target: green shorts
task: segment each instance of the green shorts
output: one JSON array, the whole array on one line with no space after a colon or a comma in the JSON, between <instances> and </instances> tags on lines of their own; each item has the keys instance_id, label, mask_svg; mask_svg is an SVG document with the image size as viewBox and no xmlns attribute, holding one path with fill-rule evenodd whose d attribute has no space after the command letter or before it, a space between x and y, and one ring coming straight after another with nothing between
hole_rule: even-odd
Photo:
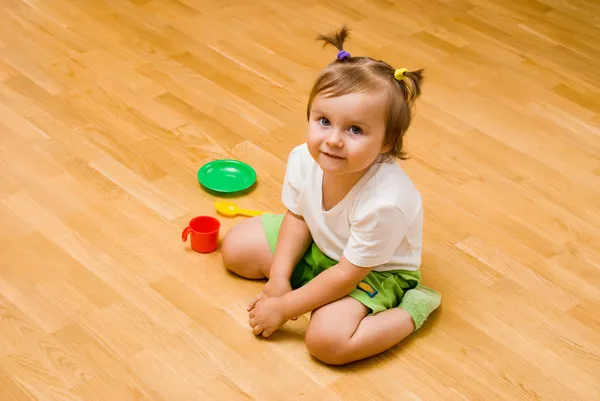
<instances>
[{"instance_id":1,"label":"green shorts","mask_svg":"<svg viewBox=\"0 0 600 401\"><path fill-rule=\"evenodd\" d=\"M370 310L369 314L374 314L398 306L404 294L408 290L416 287L420 284L421 276L420 271L395 270L382 272L371 271L359 285L349 295L365 305ZM324 254L313 242L296 266L292 274L290 282L293 289L301 287L313 279L319 274L328 268L339 263ZM263 214L261 219L271 251L274 253L284 215L280 214Z\"/></svg>"}]
</instances>

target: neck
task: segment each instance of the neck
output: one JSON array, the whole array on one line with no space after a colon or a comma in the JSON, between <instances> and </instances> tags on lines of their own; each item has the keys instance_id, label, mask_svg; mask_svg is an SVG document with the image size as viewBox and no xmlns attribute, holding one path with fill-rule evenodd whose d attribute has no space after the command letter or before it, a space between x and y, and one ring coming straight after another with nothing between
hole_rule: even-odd
<instances>
[{"instance_id":1,"label":"neck","mask_svg":"<svg viewBox=\"0 0 600 401\"><path fill-rule=\"evenodd\" d=\"M328 185L330 185L332 189L341 190L347 189L345 190L344 195L355 185L370 168L378 162L378 157L364 169L356 172L335 176L324 173L324 182L327 176Z\"/></svg>"},{"instance_id":2,"label":"neck","mask_svg":"<svg viewBox=\"0 0 600 401\"><path fill-rule=\"evenodd\" d=\"M322 193L322 197L323 207L327 210L331 209L341 201L361 178L365 174L368 169L362 170L364 171L337 176L325 173L323 174Z\"/></svg>"},{"instance_id":3,"label":"neck","mask_svg":"<svg viewBox=\"0 0 600 401\"><path fill-rule=\"evenodd\" d=\"M339 191L343 191L346 193L356 184L368 169L362 171L353 173L336 176L330 174L324 173L324 180L326 180L329 187L337 192Z\"/></svg>"}]
</instances>

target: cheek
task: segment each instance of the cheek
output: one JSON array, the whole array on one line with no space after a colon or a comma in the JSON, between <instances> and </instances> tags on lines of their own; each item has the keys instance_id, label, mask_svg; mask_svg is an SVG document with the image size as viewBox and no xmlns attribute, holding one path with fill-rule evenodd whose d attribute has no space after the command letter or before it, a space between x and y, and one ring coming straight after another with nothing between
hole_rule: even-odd
<instances>
[{"instance_id":1,"label":"cheek","mask_svg":"<svg viewBox=\"0 0 600 401\"><path fill-rule=\"evenodd\" d=\"M380 148L373 143L369 140L356 140L347 142L347 147L348 157L353 159L357 162L367 164L371 163L374 159L378 157Z\"/></svg>"},{"instance_id":2,"label":"cheek","mask_svg":"<svg viewBox=\"0 0 600 401\"><path fill-rule=\"evenodd\" d=\"M308 127L308 136L310 140L317 141L322 141L327 138L328 133L328 129L323 127L319 122L311 122Z\"/></svg>"},{"instance_id":3,"label":"cheek","mask_svg":"<svg viewBox=\"0 0 600 401\"><path fill-rule=\"evenodd\" d=\"M322 131L319 126L316 126L313 122L309 126L307 138L307 144L311 153L317 152L323 139L323 135Z\"/></svg>"}]
</instances>

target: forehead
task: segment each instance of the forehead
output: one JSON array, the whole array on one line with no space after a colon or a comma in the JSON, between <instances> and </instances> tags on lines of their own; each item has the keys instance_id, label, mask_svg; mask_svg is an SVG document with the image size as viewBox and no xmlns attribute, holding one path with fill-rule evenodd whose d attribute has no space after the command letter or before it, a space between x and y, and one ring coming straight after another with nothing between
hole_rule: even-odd
<instances>
[{"instance_id":1,"label":"forehead","mask_svg":"<svg viewBox=\"0 0 600 401\"><path fill-rule=\"evenodd\" d=\"M373 122L377 121L384 122L386 100L382 90L377 92L364 92L352 93L334 97L329 97L320 94L315 97L312 108L314 110L318 110L324 113L334 115L338 118L352 120L369 120L369 122Z\"/></svg>"}]
</instances>

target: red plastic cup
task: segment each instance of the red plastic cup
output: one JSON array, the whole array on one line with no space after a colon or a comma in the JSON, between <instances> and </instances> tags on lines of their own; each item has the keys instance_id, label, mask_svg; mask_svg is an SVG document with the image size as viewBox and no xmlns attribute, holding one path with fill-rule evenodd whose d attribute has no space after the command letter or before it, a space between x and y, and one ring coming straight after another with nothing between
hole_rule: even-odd
<instances>
[{"instance_id":1,"label":"red plastic cup","mask_svg":"<svg viewBox=\"0 0 600 401\"><path fill-rule=\"evenodd\" d=\"M198 216L189 221L189 225L183 230L182 237L183 242L186 242L189 234L191 234L191 248L196 251L202 253L209 253L217 249L218 245L219 230L221 225L218 219L208 216Z\"/></svg>"}]
</instances>

